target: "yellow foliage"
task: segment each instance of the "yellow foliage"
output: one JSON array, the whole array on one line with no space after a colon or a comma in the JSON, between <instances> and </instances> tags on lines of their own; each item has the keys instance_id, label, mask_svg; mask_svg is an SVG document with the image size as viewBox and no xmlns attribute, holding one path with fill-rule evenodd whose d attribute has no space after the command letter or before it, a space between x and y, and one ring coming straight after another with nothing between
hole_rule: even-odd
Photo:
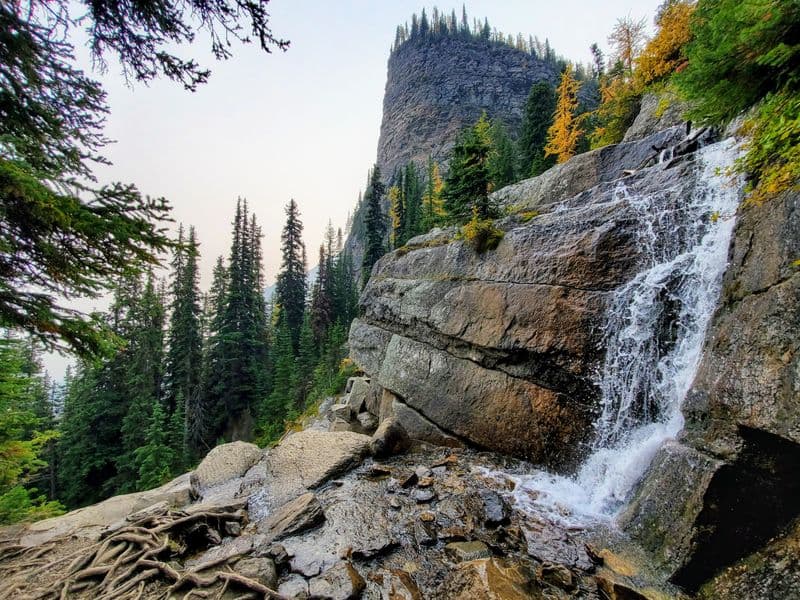
<instances>
[{"instance_id":1,"label":"yellow foliage","mask_svg":"<svg viewBox=\"0 0 800 600\"><path fill-rule=\"evenodd\" d=\"M637 87L642 88L655 82L665 79L683 68L687 61L685 49L692 37L690 25L692 15L695 9L695 3L688 0L677 0L666 5L656 21L657 31L654 37L648 43L636 61L635 79Z\"/></svg>"},{"instance_id":2,"label":"yellow foliage","mask_svg":"<svg viewBox=\"0 0 800 600\"><path fill-rule=\"evenodd\" d=\"M563 163L574 155L578 140L583 133L580 126L580 119L574 115L578 105L577 94L581 84L574 78L572 65L568 65L561 77L558 89L558 99L553 125L548 129L547 142L545 149L545 156L556 155L558 163Z\"/></svg>"},{"instance_id":3,"label":"yellow foliage","mask_svg":"<svg viewBox=\"0 0 800 600\"><path fill-rule=\"evenodd\" d=\"M491 219L482 220L478 218L477 211L473 211L473 216L471 220L463 226L463 236L466 241L479 255L489 250L495 250L504 236L504 232L495 227Z\"/></svg>"}]
</instances>

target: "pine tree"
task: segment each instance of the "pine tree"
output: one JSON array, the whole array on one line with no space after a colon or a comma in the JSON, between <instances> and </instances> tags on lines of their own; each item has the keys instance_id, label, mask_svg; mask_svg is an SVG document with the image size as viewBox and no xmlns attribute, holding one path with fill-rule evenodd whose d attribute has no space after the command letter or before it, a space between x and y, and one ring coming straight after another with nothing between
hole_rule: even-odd
<instances>
[{"instance_id":1,"label":"pine tree","mask_svg":"<svg viewBox=\"0 0 800 600\"><path fill-rule=\"evenodd\" d=\"M390 247L395 248L402 246L404 242L405 218L405 211L403 193L401 187L395 185L390 187L387 194L389 201L389 216L391 225L390 236Z\"/></svg>"},{"instance_id":2,"label":"pine tree","mask_svg":"<svg viewBox=\"0 0 800 600\"><path fill-rule=\"evenodd\" d=\"M170 467L174 460L174 454L167 439L169 430L168 425L168 418L158 401L152 406L152 411L144 437L146 442L134 452L137 466L138 478L135 485L140 489L151 489L159 486L168 481L171 476Z\"/></svg>"},{"instance_id":3,"label":"pine tree","mask_svg":"<svg viewBox=\"0 0 800 600\"><path fill-rule=\"evenodd\" d=\"M421 209L422 187L417 169L413 162L408 162L404 170L403 183L403 198L405 209L405 218L404 220L402 241L404 245L411 238L421 233Z\"/></svg>"},{"instance_id":4,"label":"pine tree","mask_svg":"<svg viewBox=\"0 0 800 600\"><path fill-rule=\"evenodd\" d=\"M543 81L535 83L532 87L526 102L519 143L520 155L520 171L523 177L532 177L540 174L555 164L555 156L545 156L545 148L547 141L547 132L553 122L557 98L555 90L549 83Z\"/></svg>"},{"instance_id":5,"label":"pine tree","mask_svg":"<svg viewBox=\"0 0 800 600\"><path fill-rule=\"evenodd\" d=\"M188 239L184 245L182 226L179 235L180 246L176 249L173 262L172 301L165 369L165 400L169 416L175 412L179 396L192 402L198 399L201 374L202 354L202 338L200 328L201 311L198 275L198 245L194 228L190 228Z\"/></svg>"},{"instance_id":6,"label":"pine tree","mask_svg":"<svg viewBox=\"0 0 800 600\"><path fill-rule=\"evenodd\" d=\"M516 150L505 126L499 121L492 124L490 134L492 149L489 156L488 169L492 190L496 190L516 182Z\"/></svg>"},{"instance_id":7,"label":"pine tree","mask_svg":"<svg viewBox=\"0 0 800 600\"><path fill-rule=\"evenodd\" d=\"M463 223L476 213L480 219L490 218L496 214L488 198L490 189L489 166L489 156L491 151L490 124L484 112L476 123L462 132L454 147L449 170L445 183L443 192L444 208L450 221L456 223Z\"/></svg>"},{"instance_id":8,"label":"pine tree","mask_svg":"<svg viewBox=\"0 0 800 600\"><path fill-rule=\"evenodd\" d=\"M370 174L370 182L365 195L366 210L365 221L365 246L362 264L362 278L365 285L371 274L372 268L385 252L383 240L386 232L385 227L385 219L381 207L381 203L386 189L381 181L380 168L376 164Z\"/></svg>"},{"instance_id":9,"label":"pine tree","mask_svg":"<svg viewBox=\"0 0 800 600\"><path fill-rule=\"evenodd\" d=\"M280 313L289 331L293 346L297 348L305 307L307 283L305 252L305 246L302 240L302 231L303 227L299 217L299 212L296 202L292 199L285 209L287 218L282 232L281 241L282 260L276 283L275 301L280 308Z\"/></svg>"},{"instance_id":10,"label":"pine tree","mask_svg":"<svg viewBox=\"0 0 800 600\"><path fill-rule=\"evenodd\" d=\"M444 222L445 215L442 198L444 185L439 173L439 165L429 156L427 167L426 185L424 193L421 201L422 205L421 230L424 232L428 231L434 227L440 225Z\"/></svg>"},{"instance_id":11,"label":"pine tree","mask_svg":"<svg viewBox=\"0 0 800 600\"><path fill-rule=\"evenodd\" d=\"M580 84L574 77L572 65L568 65L561 77L561 81L558 88L558 98L554 120L548 131L545 149L545 156L553 155L557 157L557 162L561 164L573 156L579 139L583 132L580 127L580 122L575 113L578 106L578 100L577 95Z\"/></svg>"}]
</instances>

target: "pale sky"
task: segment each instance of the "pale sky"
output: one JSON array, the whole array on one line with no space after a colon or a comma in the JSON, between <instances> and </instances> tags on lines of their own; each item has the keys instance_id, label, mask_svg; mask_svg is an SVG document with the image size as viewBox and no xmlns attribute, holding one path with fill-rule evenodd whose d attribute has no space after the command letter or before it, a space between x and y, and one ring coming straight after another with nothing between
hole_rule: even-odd
<instances>
[{"instance_id":1,"label":"pale sky","mask_svg":"<svg viewBox=\"0 0 800 600\"><path fill-rule=\"evenodd\" d=\"M253 45L233 47L234 58L222 63L214 62L203 39L178 54L195 57L213 71L209 82L193 94L167 79L128 88L112 60L106 74L94 74L107 89L110 108L106 134L117 142L105 150L113 166L96 171L102 182L116 180L134 183L146 194L165 197L172 203L174 220L196 227L201 247L201 287L207 290L215 257L228 254L231 222L237 196L246 197L264 231L263 247L267 282L273 282L280 261L279 240L284 218L283 208L292 196L300 206L310 263L314 261L328 219L342 228L376 156L388 56L397 26L423 7L418 1L317 0L271 0L269 7L274 35L291 40L289 51L266 54ZM595 41L605 50L607 36L617 18L629 15L652 22L659 0L559 0L475 1L465 3L470 19L486 17L500 32L548 38L555 51L571 60L589 62L589 45ZM64 360L48 357L46 364L56 378L61 378ZM445 13L462 11L460 3L437 5ZM91 69L85 51L79 49L84 66Z\"/></svg>"}]
</instances>

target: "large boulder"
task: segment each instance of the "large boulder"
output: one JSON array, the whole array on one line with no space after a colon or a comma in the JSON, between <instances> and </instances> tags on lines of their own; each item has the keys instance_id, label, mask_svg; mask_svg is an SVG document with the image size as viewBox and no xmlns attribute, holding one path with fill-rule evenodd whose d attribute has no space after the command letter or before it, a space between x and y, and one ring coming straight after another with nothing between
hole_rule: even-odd
<instances>
[{"instance_id":1,"label":"large boulder","mask_svg":"<svg viewBox=\"0 0 800 600\"><path fill-rule=\"evenodd\" d=\"M330 432L311 430L303 430L287 437L278 445L268 452L265 462L265 471L264 487L271 505L277 507L308 491L316 488L333 477L359 464L368 453L371 440L370 436L349 432Z\"/></svg>"},{"instance_id":2,"label":"large boulder","mask_svg":"<svg viewBox=\"0 0 800 600\"><path fill-rule=\"evenodd\" d=\"M254 444L238 441L217 446L210 451L191 475L194 484L200 491L220 485L241 477L257 462L263 457L263 451Z\"/></svg>"}]
</instances>

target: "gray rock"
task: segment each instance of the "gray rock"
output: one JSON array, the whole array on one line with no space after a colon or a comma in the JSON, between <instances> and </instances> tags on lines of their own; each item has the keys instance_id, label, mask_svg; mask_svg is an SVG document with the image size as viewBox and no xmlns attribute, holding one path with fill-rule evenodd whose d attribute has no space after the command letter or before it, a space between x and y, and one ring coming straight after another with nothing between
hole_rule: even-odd
<instances>
[{"instance_id":1,"label":"gray rock","mask_svg":"<svg viewBox=\"0 0 800 600\"><path fill-rule=\"evenodd\" d=\"M267 537L266 542L274 541L297 534L320 524L325 518L324 511L314 493L307 493L285 504L258 526L259 531Z\"/></svg>"},{"instance_id":2,"label":"gray rock","mask_svg":"<svg viewBox=\"0 0 800 600\"><path fill-rule=\"evenodd\" d=\"M364 408L368 391L369 389L370 380L366 378L351 378L352 383L350 391L347 397L347 403L353 416L358 415Z\"/></svg>"},{"instance_id":3,"label":"gray rock","mask_svg":"<svg viewBox=\"0 0 800 600\"><path fill-rule=\"evenodd\" d=\"M351 410L349 405L345 403L340 403L332 405L329 412L331 420L338 419L349 421L351 417Z\"/></svg>"},{"instance_id":4,"label":"gray rock","mask_svg":"<svg viewBox=\"0 0 800 600\"><path fill-rule=\"evenodd\" d=\"M273 506L279 506L310 489L314 489L331 478L359 464L369 451L371 437L351 432L326 432L310 430L303 430L289 436L268 452L265 463L266 474L265 488Z\"/></svg>"},{"instance_id":5,"label":"gray rock","mask_svg":"<svg viewBox=\"0 0 800 600\"><path fill-rule=\"evenodd\" d=\"M308 596L309 587L306 579L300 575L296 574L290 574L286 580L278 586L277 592L283 597L295 600L305 600Z\"/></svg>"},{"instance_id":6,"label":"gray rock","mask_svg":"<svg viewBox=\"0 0 800 600\"><path fill-rule=\"evenodd\" d=\"M378 427L372 437L370 444L370 450L374 457L385 457L402 453L409 449L410 445L410 439L404 427L395 419L391 418L383 421Z\"/></svg>"},{"instance_id":7,"label":"gray rock","mask_svg":"<svg viewBox=\"0 0 800 600\"><path fill-rule=\"evenodd\" d=\"M413 499L418 503L425 503L430 502L436 497L436 493L434 489L430 487L426 487L424 488L416 489L412 495Z\"/></svg>"},{"instance_id":8,"label":"gray rock","mask_svg":"<svg viewBox=\"0 0 800 600\"><path fill-rule=\"evenodd\" d=\"M275 564L272 559L265 557L253 557L242 559L235 564L235 571L242 575L258 582L273 590L275 589L277 582L277 573Z\"/></svg>"},{"instance_id":9,"label":"gray rock","mask_svg":"<svg viewBox=\"0 0 800 600\"><path fill-rule=\"evenodd\" d=\"M366 431L374 432L377 428L379 423L378 418L374 415L368 412L363 412L358 415L357 419L362 428Z\"/></svg>"},{"instance_id":10,"label":"gray rock","mask_svg":"<svg viewBox=\"0 0 800 600\"><path fill-rule=\"evenodd\" d=\"M496 491L488 490L481 490L479 494L483 504L483 509L484 521L490 526L495 526L506 523L510 520L511 510L507 502Z\"/></svg>"},{"instance_id":11,"label":"gray rock","mask_svg":"<svg viewBox=\"0 0 800 600\"><path fill-rule=\"evenodd\" d=\"M491 557L491 553L488 548L483 542L477 541L467 541L463 542L454 542L448 543L445 547L445 552L450 558L456 562L460 562L469 561Z\"/></svg>"},{"instance_id":12,"label":"gray rock","mask_svg":"<svg viewBox=\"0 0 800 600\"><path fill-rule=\"evenodd\" d=\"M245 442L238 441L230 443L223 444L212 449L201 462L192 474L192 481L199 490L205 490L243 476L252 466L262 458L263 451L255 445Z\"/></svg>"},{"instance_id":13,"label":"gray rock","mask_svg":"<svg viewBox=\"0 0 800 600\"><path fill-rule=\"evenodd\" d=\"M350 562L342 562L326 571L321 575L310 580L309 585L309 592L312 597L328 600L352 600L360 597L366 586L366 582Z\"/></svg>"},{"instance_id":14,"label":"gray rock","mask_svg":"<svg viewBox=\"0 0 800 600\"><path fill-rule=\"evenodd\" d=\"M684 114L689 107L672 93L658 94L647 93L643 96L638 115L625 134L622 142L630 142L643 139L660 131L683 124L685 120Z\"/></svg>"},{"instance_id":15,"label":"gray rock","mask_svg":"<svg viewBox=\"0 0 800 600\"><path fill-rule=\"evenodd\" d=\"M343 432L354 431L356 424L338 417L332 421L328 428L328 431L335 432Z\"/></svg>"}]
</instances>

